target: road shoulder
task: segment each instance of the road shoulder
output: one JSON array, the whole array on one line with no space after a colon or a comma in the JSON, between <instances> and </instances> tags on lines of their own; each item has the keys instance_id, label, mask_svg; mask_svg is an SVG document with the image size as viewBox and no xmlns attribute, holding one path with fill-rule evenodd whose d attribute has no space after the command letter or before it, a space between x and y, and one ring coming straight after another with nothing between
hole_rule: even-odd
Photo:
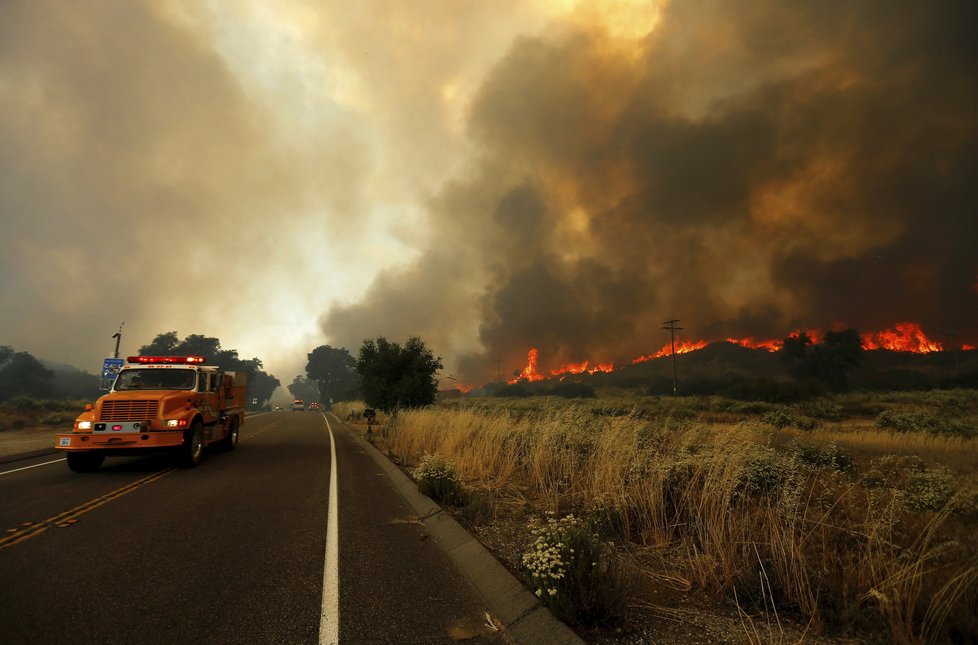
<instances>
[{"instance_id":1,"label":"road shoulder","mask_svg":"<svg viewBox=\"0 0 978 645\"><path fill-rule=\"evenodd\" d=\"M429 532L481 597L489 609L503 624L509 636L517 643L550 644L577 644L583 642L571 629L557 619L478 541L436 503L418 490L417 485L382 453L359 433L343 424L343 428L353 434L366 452L375 461Z\"/></svg>"}]
</instances>

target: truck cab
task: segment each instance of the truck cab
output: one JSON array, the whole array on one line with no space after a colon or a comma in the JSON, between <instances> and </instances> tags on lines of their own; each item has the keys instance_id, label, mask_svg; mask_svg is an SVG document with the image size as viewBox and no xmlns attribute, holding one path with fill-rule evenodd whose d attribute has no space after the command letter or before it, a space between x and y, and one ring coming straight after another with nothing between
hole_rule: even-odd
<instances>
[{"instance_id":1,"label":"truck cab","mask_svg":"<svg viewBox=\"0 0 978 645\"><path fill-rule=\"evenodd\" d=\"M222 370L216 366L208 366L203 356L130 356L114 380L110 391L77 417L71 432L57 435L55 448L65 451L69 467L76 472L97 471L106 457L141 455L154 451L174 451L183 466L194 467L201 461L205 447L217 444L230 451L237 445L239 430L245 419L246 374Z\"/></svg>"}]
</instances>

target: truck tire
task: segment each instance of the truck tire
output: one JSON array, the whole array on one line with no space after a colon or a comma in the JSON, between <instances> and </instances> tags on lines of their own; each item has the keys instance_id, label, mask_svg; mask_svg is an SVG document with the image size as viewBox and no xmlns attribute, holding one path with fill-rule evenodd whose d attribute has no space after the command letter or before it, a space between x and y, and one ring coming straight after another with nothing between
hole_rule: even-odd
<instances>
[{"instance_id":1,"label":"truck tire","mask_svg":"<svg viewBox=\"0 0 978 645\"><path fill-rule=\"evenodd\" d=\"M202 459L204 449L203 426L201 421L197 420L192 424L191 428L185 435L185 440L180 449L178 461L183 468L191 468L197 466Z\"/></svg>"},{"instance_id":2,"label":"truck tire","mask_svg":"<svg viewBox=\"0 0 978 645\"><path fill-rule=\"evenodd\" d=\"M68 466L73 472L80 473L87 473L97 471L103 463L105 456L101 454L88 452L74 452L65 454Z\"/></svg>"},{"instance_id":3,"label":"truck tire","mask_svg":"<svg viewBox=\"0 0 978 645\"><path fill-rule=\"evenodd\" d=\"M226 451L231 451L235 449L239 439L239 425L237 416L233 416L229 421L229 428L227 436L221 441L221 447Z\"/></svg>"}]
</instances>

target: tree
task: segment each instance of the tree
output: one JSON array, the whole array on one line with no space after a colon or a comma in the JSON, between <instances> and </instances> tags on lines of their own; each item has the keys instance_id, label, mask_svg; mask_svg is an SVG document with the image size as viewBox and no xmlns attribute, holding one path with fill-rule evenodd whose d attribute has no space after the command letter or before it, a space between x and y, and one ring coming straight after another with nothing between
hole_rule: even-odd
<instances>
[{"instance_id":1,"label":"tree","mask_svg":"<svg viewBox=\"0 0 978 645\"><path fill-rule=\"evenodd\" d=\"M286 387L294 399L300 399L307 402L318 401L319 391L316 382L308 379L301 375L297 375L291 384Z\"/></svg>"},{"instance_id":2,"label":"tree","mask_svg":"<svg viewBox=\"0 0 978 645\"><path fill-rule=\"evenodd\" d=\"M9 346L2 346L0 350L0 400L6 400L17 396L40 397L49 396L52 390L53 371L45 367L32 355L26 352L15 352Z\"/></svg>"},{"instance_id":3,"label":"tree","mask_svg":"<svg viewBox=\"0 0 978 645\"><path fill-rule=\"evenodd\" d=\"M795 335L789 336L783 340L782 347L779 353L779 359L786 367L789 373L796 379L801 381L810 380L812 376L811 369L811 359L813 340L806 332L802 331Z\"/></svg>"},{"instance_id":4,"label":"tree","mask_svg":"<svg viewBox=\"0 0 978 645\"><path fill-rule=\"evenodd\" d=\"M263 407L267 404L274 392L281 384L280 380L264 371L262 362L257 357L244 361L238 361L235 370L242 371L248 373L247 394L250 399L258 399L258 406ZM226 363L219 363L223 366Z\"/></svg>"},{"instance_id":5,"label":"tree","mask_svg":"<svg viewBox=\"0 0 978 645\"><path fill-rule=\"evenodd\" d=\"M359 379L356 369L356 361L346 348L334 348L328 345L324 345L316 348L307 355L306 374L309 380L317 382L319 390L319 400L328 404L331 399L337 401L350 400L356 397L359 386Z\"/></svg>"},{"instance_id":6,"label":"tree","mask_svg":"<svg viewBox=\"0 0 978 645\"><path fill-rule=\"evenodd\" d=\"M830 331L826 333L823 342L814 349L813 356L813 371L816 377L831 389L838 391L847 389L849 384L849 374L852 369L861 365L864 359L864 350L861 337L855 329L850 328L842 331Z\"/></svg>"},{"instance_id":7,"label":"tree","mask_svg":"<svg viewBox=\"0 0 978 645\"><path fill-rule=\"evenodd\" d=\"M176 330L164 333L158 334L150 344L140 347L138 351L138 355L147 356L169 356L178 355L175 349L180 343Z\"/></svg>"},{"instance_id":8,"label":"tree","mask_svg":"<svg viewBox=\"0 0 978 645\"><path fill-rule=\"evenodd\" d=\"M440 357L435 357L419 338L411 337L403 347L379 337L375 340L365 340L359 352L356 367L361 379L361 387L365 401L368 406L379 408L387 413L395 413L399 409L421 407L434 403L437 391L436 372L443 367Z\"/></svg>"},{"instance_id":9,"label":"tree","mask_svg":"<svg viewBox=\"0 0 978 645\"><path fill-rule=\"evenodd\" d=\"M796 379L820 385L836 391L847 389L849 383L848 378L850 371L862 364L864 351L860 334L854 329L850 328L845 330L827 332L821 344L816 345L806 333L802 332L797 335L785 338L780 353L780 359Z\"/></svg>"}]
</instances>

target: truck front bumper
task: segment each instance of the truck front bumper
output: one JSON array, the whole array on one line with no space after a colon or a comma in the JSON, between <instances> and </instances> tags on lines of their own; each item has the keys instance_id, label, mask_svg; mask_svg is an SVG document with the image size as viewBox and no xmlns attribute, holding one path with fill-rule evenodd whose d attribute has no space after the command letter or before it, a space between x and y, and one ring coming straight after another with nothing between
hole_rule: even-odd
<instances>
[{"instance_id":1,"label":"truck front bumper","mask_svg":"<svg viewBox=\"0 0 978 645\"><path fill-rule=\"evenodd\" d=\"M183 431L159 431L155 432L116 432L68 433L56 435L55 448L66 451L77 451L98 450L102 451L145 450L175 448L183 444L184 438Z\"/></svg>"}]
</instances>

